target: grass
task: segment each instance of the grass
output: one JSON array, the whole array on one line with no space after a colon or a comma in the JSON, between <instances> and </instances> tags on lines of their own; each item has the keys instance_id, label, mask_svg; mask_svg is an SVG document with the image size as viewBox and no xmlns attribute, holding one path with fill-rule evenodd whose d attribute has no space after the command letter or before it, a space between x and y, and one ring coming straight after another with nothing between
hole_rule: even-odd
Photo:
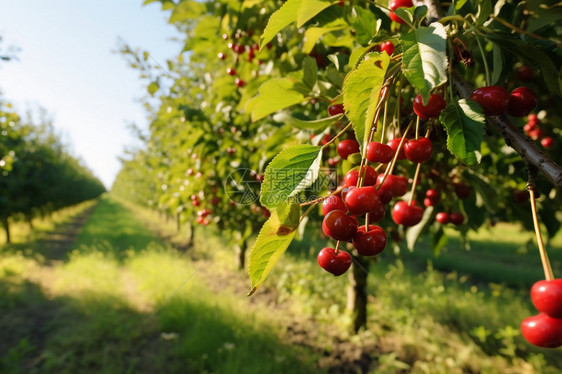
<instances>
[{"instance_id":1,"label":"grass","mask_svg":"<svg viewBox=\"0 0 562 374\"><path fill-rule=\"evenodd\" d=\"M228 293L212 293L197 276L179 288L196 269L189 258L161 242L141 225L135 215L109 196L104 196L81 232L74 248L63 261L49 264L24 255L22 250L6 250L0 261L0 328L3 332L0 344L0 373L125 373L186 372L209 373L253 373L318 372L314 368L315 357L307 350L282 343L279 338L280 329L273 316L260 314L247 309L245 300Z\"/></svg>"}]
</instances>

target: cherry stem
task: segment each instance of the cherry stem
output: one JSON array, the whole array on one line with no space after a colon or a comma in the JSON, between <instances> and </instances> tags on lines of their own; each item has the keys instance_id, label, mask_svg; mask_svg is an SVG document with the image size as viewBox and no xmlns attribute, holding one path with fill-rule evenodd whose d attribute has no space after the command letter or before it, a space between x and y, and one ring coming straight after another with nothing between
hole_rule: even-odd
<instances>
[{"instance_id":1,"label":"cherry stem","mask_svg":"<svg viewBox=\"0 0 562 374\"><path fill-rule=\"evenodd\" d=\"M337 255L339 253L340 241L338 240L336 244L335 253Z\"/></svg>"},{"instance_id":2,"label":"cherry stem","mask_svg":"<svg viewBox=\"0 0 562 374\"><path fill-rule=\"evenodd\" d=\"M543 243L542 237L538 220L537 212L536 207L534 186L528 184L527 188L529 192L531 205L532 215L534 226L542 264L545 275L545 280L549 281L554 279L554 276L546 250Z\"/></svg>"},{"instance_id":3,"label":"cherry stem","mask_svg":"<svg viewBox=\"0 0 562 374\"><path fill-rule=\"evenodd\" d=\"M299 226L303 220L312 210L317 205L315 204L311 206L301 215L301 216L299 220Z\"/></svg>"},{"instance_id":4,"label":"cherry stem","mask_svg":"<svg viewBox=\"0 0 562 374\"><path fill-rule=\"evenodd\" d=\"M418 116L417 116L415 132L415 140L418 140L419 132L420 117Z\"/></svg>"},{"instance_id":5,"label":"cherry stem","mask_svg":"<svg viewBox=\"0 0 562 374\"><path fill-rule=\"evenodd\" d=\"M487 86L490 86L491 82L490 81L490 75L489 68L486 55L484 51L484 49L481 43L480 39L476 33L474 33L481 55L483 62L485 71L486 81Z\"/></svg>"},{"instance_id":6,"label":"cherry stem","mask_svg":"<svg viewBox=\"0 0 562 374\"><path fill-rule=\"evenodd\" d=\"M369 217L370 213L366 213L365 218L365 231L368 232L369 230Z\"/></svg>"},{"instance_id":7,"label":"cherry stem","mask_svg":"<svg viewBox=\"0 0 562 374\"><path fill-rule=\"evenodd\" d=\"M302 206L315 205L330 197L339 193L344 188L343 186L339 186L335 191L327 195L314 200L303 203L300 204L301 208Z\"/></svg>"},{"instance_id":8,"label":"cherry stem","mask_svg":"<svg viewBox=\"0 0 562 374\"><path fill-rule=\"evenodd\" d=\"M403 136L392 160L388 165L383 176L383 178L380 183L378 187L379 190L387 178L387 177L393 170L398 157L398 155L405 141L405 136ZM407 134L410 129L412 125L413 121L411 121L407 127L404 133L405 134Z\"/></svg>"},{"instance_id":9,"label":"cherry stem","mask_svg":"<svg viewBox=\"0 0 562 374\"><path fill-rule=\"evenodd\" d=\"M388 103L388 99L385 103L385 105L383 115L383 120L381 132L381 136L380 143L384 143L385 130L386 126L387 117Z\"/></svg>"},{"instance_id":10,"label":"cherry stem","mask_svg":"<svg viewBox=\"0 0 562 374\"><path fill-rule=\"evenodd\" d=\"M412 184L411 193L409 200L408 205L411 205L414 197L415 190L417 183L418 178L420 169L421 167L421 163L418 163L416 169L413 182Z\"/></svg>"},{"instance_id":11,"label":"cherry stem","mask_svg":"<svg viewBox=\"0 0 562 374\"><path fill-rule=\"evenodd\" d=\"M350 123L343 128L336 136L329 141L323 146L322 145L322 149L324 149L326 148L347 131L352 125L351 121Z\"/></svg>"}]
</instances>

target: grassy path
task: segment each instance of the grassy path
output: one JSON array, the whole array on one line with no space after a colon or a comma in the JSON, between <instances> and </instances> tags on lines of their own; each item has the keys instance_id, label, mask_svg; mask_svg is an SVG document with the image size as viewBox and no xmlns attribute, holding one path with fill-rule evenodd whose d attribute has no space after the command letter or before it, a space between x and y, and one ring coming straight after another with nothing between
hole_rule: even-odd
<instances>
[{"instance_id":1,"label":"grassy path","mask_svg":"<svg viewBox=\"0 0 562 374\"><path fill-rule=\"evenodd\" d=\"M279 341L280 328L275 322L247 308L243 298L218 290L212 291L196 276L178 291L178 286L195 271L194 263L184 255L164 244L142 225L135 215L107 195L100 202L81 231L76 242L63 257L59 247L55 257L64 260L51 263L26 255L26 249L5 251L0 259L0 373L173 373L177 372L210 373L303 373L316 372L313 363L316 358L305 349L283 344Z\"/></svg>"}]
</instances>

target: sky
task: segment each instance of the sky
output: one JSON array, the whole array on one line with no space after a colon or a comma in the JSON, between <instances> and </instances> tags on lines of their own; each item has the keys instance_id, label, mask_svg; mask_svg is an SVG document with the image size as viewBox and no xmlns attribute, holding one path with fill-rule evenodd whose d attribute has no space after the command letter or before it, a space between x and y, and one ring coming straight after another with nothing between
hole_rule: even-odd
<instances>
[{"instance_id":1,"label":"sky","mask_svg":"<svg viewBox=\"0 0 562 374\"><path fill-rule=\"evenodd\" d=\"M70 148L72 154L81 159L109 189L120 168L118 156L122 156L125 148L135 144L135 139L127 125L132 122L142 128L147 128L146 115L138 99L147 94L138 72L128 67L125 59L116 51L120 38L134 48L139 47L150 52L151 56L162 65L180 51L182 46L173 38L180 37L174 26L167 24L168 13L161 11L159 2L142 6L142 0L0 0L0 33L4 50L11 45L19 48L16 60L0 64L0 88L5 100L11 102L21 114L28 108L40 106L46 109L53 119L54 125Z\"/></svg>"}]
</instances>

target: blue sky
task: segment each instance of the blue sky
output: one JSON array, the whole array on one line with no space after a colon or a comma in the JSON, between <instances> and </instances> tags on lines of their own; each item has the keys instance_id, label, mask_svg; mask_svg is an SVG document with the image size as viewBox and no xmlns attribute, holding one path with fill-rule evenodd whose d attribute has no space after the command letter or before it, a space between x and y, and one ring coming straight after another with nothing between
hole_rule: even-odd
<instances>
[{"instance_id":1,"label":"blue sky","mask_svg":"<svg viewBox=\"0 0 562 374\"><path fill-rule=\"evenodd\" d=\"M0 0L0 34L3 38L3 48L12 45L20 48L17 61L0 64L0 88L6 100L12 102L21 113L27 108L39 105L45 108L53 117L55 126L63 135L63 139L69 144L73 154L83 159L109 189L120 167L117 157L123 154L123 148L136 142L127 128L127 123L134 122L142 128L147 126L146 116L138 99L146 94L137 72L128 67L124 58L116 52L119 37L133 47L139 47L149 51L156 60L164 65L166 59L171 58L180 51L181 45L172 38L179 36L174 27L167 24L167 13L161 12L159 2L142 7L142 0L49 0L28 0L24 1Z\"/></svg>"}]
</instances>

